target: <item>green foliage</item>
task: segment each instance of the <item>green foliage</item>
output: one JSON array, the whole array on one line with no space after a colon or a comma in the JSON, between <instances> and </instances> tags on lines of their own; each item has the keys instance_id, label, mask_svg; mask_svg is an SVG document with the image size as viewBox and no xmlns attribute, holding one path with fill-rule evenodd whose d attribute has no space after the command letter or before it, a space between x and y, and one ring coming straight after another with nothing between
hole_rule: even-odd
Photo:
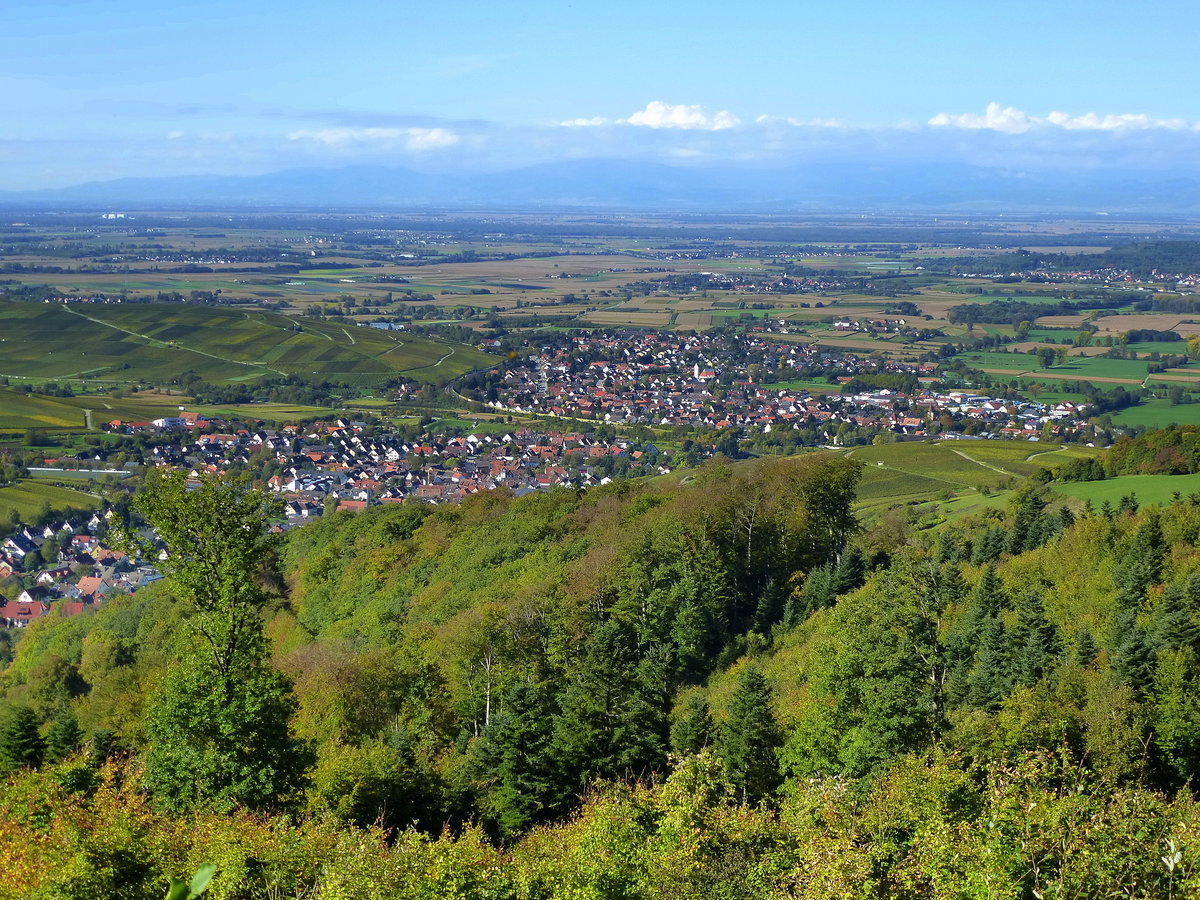
<instances>
[{"instance_id":1,"label":"green foliage","mask_svg":"<svg viewBox=\"0 0 1200 900\"><path fill-rule=\"evenodd\" d=\"M751 664L743 667L737 686L729 705L728 717L720 731L717 753L725 765L731 782L744 800L759 800L769 795L779 784L781 779L777 752L782 743L782 735L772 710L772 692L761 672Z\"/></svg>"},{"instance_id":2,"label":"green foliage","mask_svg":"<svg viewBox=\"0 0 1200 900\"><path fill-rule=\"evenodd\" d=\"M271 667L259 615L267 597L257 578L277 543L267 526L272 503L243 484L208 476L192 491L181 475L150 477L134 504L168 549L163 568L172 589L189 610L185 658L172 667L151 699L147 715L146 783L166 809L183 810L198 806L268 808L289 802L298 796L312 752L291 734L289 721L296 707L289 679Z\"/></svg>"},{"instance_id":3,"label":"green foliage","mask_svg":"<svg viewBox=\"0 0 1200 900\"><path fill-rule=\"evenodd\" d=\"M179 665L170 671L148 710L147 737L150 747L147 758L146 784L166 808L180 810L207 804L226 809L236 804L256 809L270 808L295 800L311 762L311 751L289 732L289 718L296 708L286 677L270 668L262 648L245 647L223 673L203 665Z\"/></svg>"},{"instance_id":4,"label":"green foliage","mask_svg":"<svg viewBox=\"0 0 1200 900\"><path fill-rule=\"evenodd\" d=\"M35 768L41 764L46 750L45 743L40 735L38 719L33 710L26 706L18 706L11 711L0 732L0 765L8 772L24 767Z\"/></svg>"},{"instance_id":5,"label":"green foliage","mask_svg":"<svg viewBox=\"0 0 1200 900\"><path fill-rule=\"evenodd\" d=\"M194 900L206 891L213 876L216 872L216 867L210 863L206 863L200 866L190 881L172 878L165 900Z\"/></svg>"},{"instance_id":6,"label":"green foliage","mask_svg":"<svg viewBox=\"0 0 1200 900\"><path fill-rule=\"evenodd\" d=\"M76 751L82 745L84 733L70 708L64 705L57 714L46 736L46 756L50 761L55 762L61 761Z\"/></svg>"}]
</instances>

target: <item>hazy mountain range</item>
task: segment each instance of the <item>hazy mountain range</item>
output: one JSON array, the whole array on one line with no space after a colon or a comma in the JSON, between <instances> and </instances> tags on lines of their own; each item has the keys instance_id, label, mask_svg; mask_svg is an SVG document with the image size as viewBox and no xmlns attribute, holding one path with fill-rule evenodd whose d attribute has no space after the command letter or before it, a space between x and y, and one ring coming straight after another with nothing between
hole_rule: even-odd
<instances>
[{"instance_id":1,"label":"hazy mountain range","mask_svg":"<svg viewBox=\"0 0 1200 900\"><path fill-rule=\"evenodd\" d=\"M1028 172L961 165L826 165L783 168L674 166L619 160L578 160L486 174L428 174L401 168L373 166L289 170L254 176L201 175L96 181L65 188L24 191L0 191L0 204L11 207L47 208L174 207L239 208L500 208L782 212L843 209L935 209L1190 212L1200 207L1200 179L1194 175L1152 171L1122 172L1109 169L1072 172Z\"/></svg>"}]
</instances>

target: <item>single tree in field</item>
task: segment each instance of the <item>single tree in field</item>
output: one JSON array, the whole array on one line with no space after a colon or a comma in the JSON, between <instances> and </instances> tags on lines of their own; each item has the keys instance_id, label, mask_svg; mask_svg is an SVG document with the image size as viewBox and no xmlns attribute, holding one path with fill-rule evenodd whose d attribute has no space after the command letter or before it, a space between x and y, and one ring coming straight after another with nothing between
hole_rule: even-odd
<instances>
[{"instance_id":1,"label":"single tree in field","mask_svg":"<svg viewBox=\"0 0 1200 900\"><path fill-rule=\"evenodd\" d=\"M207 476L192 490L181 473L163 476L152 472L134 505L165 547L168 555L161 565L171 590L188 609L187 626L180 636L179 661L169 670L148 708L146 784L165 808L181 810L198 806L225 808L241 805L260 810L281 805L299 791L312 760L308 747L293 736L288 723L296 705L289 680L271 665L260 612L268 597L259 580L273 558L277 539L268 528L277 504L240 481Z\"/></svg>"},{"instance_id":2,"label":"single tree in field","mask_svg":"<svg viewBox=\"0 0 1200 900\"><path fill-rule=\"evenodd\" d=\"M781 781L777 750L782 744L782 736L772 711L772 692L763 675L751 665L746 665L740 676L738 686L730 702L729 717L722 730L717 752L725 763L731 782L740 792L744 801L757 800L769 795Z\"/></svg>"}]
</instances>

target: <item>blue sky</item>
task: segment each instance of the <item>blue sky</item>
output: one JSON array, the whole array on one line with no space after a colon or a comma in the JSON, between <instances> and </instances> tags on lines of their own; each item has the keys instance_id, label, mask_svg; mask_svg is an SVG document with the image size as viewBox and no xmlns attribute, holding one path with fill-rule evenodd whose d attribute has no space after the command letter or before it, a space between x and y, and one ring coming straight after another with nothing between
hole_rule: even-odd
<instances>
[{"instance_id":1,"label":"blue sky","mask_svg":"<svg viewBox=\"0 0 1200 900\"><path fill-rule=\"evenodd\" d=\"M1200 57L1188 46L1200 23L1200 4L1155 0L1137 5L1107 2L884 3L726 2L554 2L330 3L213 0L200 4L5 1L0 76L0 188L32 188L138 175L264 172L289 167L381 163L424 169L498 169L587 156L645 159L676 164L788 165L830 159L945 161L1024 166L1120 166L1192 171L1200 158Z\"/></svg>"}]
</instances>

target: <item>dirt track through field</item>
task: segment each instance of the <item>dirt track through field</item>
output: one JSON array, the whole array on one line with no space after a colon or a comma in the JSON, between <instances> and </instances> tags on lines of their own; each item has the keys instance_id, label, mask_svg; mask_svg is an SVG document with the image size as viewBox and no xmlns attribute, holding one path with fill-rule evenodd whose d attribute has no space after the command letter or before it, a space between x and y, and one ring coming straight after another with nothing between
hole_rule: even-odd
<instances>
[{"instance_id":1,"label":"dirt track through field","mask_svg":"<svg viewBox=\"0 0 1200 900\"><path fill-rule=\"evenodd\" d=\"M1061 374L1050 372L1040 372L1032 370L1018 370L986 368L981 370L990 374L1011 375L1043 378L1047 380L1068 381L1084 381L1096 383L1141 385L1144 381L1137 379ZM1180 379L1189 381L1195 379Z\"/></svg>"},{"instance_id":2,"label":"dirt track through field","mask_svg":"<svg viewBox=\"0 0 1200 900\"><path fill-rule=\"evenodd\" d=\"M151 344L166 347L172 345L159 339L121 327L87 315L65 304L61 307L68 312L86 319L99 325L141 338ZM280 375L286 375L282 371L258 362L252 363L232 359L183 345L176 344L182 349L220 361L255 369L267 369Z\"/></svg>"},{"instance_id":3,"label":"dirt track through field","mask_svg":"<svg viewBox=\"0 0 1200 900\"><path fill-rule=\"evenodd\" d=\"M959 450L947 447L950 451L967 460L980 466L998 473L1007 477L1016 474L1012 472L986 462L974 458Z\"/></svg>"}]
</instances>

